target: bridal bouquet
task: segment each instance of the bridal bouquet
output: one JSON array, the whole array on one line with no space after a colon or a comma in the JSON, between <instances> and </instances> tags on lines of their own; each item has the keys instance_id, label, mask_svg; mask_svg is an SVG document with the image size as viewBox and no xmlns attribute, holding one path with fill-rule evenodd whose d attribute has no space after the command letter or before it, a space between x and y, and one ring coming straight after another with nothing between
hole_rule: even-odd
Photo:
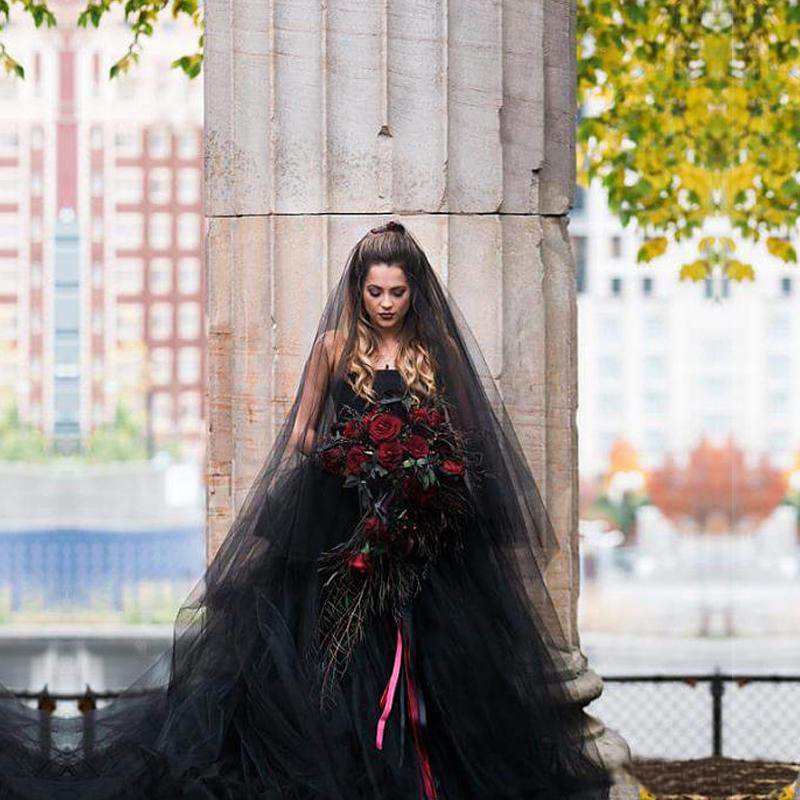
<instances>
[{"instance_id":1,"label":"bridal bouquet","mask_svg":"<svg viewBox=\"0 0 800 800\"><path fill-rule=\"evenodd\" d=\"M416 595L430 566L446 548L460 549L464 522L472 507L467 481L478 479L481 471L478 453L468 450L464 435L450 424L446 407L441 401L417 406L405 397L402 416L385 399L363 414L347 407L316 450L315 457L322 468L341 477L344 487L358 490L362 515L350 539L320 556L319 569L324 578L319 643L324 655L324 687L335 681L345 669L353 646L360 640L367 615L389 611L398 620L404 606Z\"/></svg>"}]
</instances>

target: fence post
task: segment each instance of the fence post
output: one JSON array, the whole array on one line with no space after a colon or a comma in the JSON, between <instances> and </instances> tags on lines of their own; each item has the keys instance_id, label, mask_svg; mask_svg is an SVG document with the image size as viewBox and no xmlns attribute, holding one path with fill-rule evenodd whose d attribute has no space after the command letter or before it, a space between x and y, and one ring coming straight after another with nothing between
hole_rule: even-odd
<instances>
[{"instance_id":1,"label":"fence post","mask_svg":"<svg viewBox=\"0 0 800 800\"><path fill-rule=\"evenodd\" d=\"M96 702L96 697L87 683L85 693L78 701L78 709L82 716L82 737L83 741L84 757L89 757L93 748L94 742L94 729Z\"/></svg>"},{"instance_id":2,"label":"fence post","mask_svg":"<svg viewBox=\"0 0 800 800\"><path fill-rule=\"evenodd\" d=\"M712 714L713 718L712 739L712 753L714 757L722 757L722 733L723 711L722 701L724 690L724 685L719 668L717 666L711 679L710 687L712 698Z\"/></svg>"},{"instance_id":3,"label":"fence post","mask_svg":"<svg viewBox=\"0 0 800 800\"><path fill-rule=\"evenodd\" d=\"M43 758L49 759L51 746L51 716L56 708L56 701L51 697L46 684L39 694L37 701L37 709L41 712L39 716L39 742L40 748Z\"/></svg>"}]
</instances>

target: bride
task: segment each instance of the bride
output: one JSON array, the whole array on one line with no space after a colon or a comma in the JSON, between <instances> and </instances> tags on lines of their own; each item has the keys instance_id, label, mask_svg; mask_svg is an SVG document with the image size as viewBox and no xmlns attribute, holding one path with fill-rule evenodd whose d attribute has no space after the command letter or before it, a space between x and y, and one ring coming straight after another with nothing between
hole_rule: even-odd
<instances>
[{"instance_id":1,"label":"bride","mask_svg":"<svg viewBox=\"0 0 800 800\"><path fill-rule=\"evenodd\" d=\"M5 694L0 722L0 798L256 800L479 800L599 800L607 798L612 777L582 726L580 712L564 683L566 642L541 573L557 548L555 534L491 375L467 326L416 240L399 222L369 230L353 248L338 284L326 303L291 409L224 542L175 620L173 648L114 702L82 718L54 718L44 745L39 714Z\"/></svg>"}]
</instances>

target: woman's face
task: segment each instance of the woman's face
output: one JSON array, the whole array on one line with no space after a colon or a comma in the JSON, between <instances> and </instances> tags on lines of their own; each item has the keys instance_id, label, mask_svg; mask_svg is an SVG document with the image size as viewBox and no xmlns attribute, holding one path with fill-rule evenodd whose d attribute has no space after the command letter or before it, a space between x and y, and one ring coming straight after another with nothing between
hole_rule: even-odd
<instances>
[{"instance_id":1,"label":"woman's face","mask_svg":"<svg viewBox=\"0 0 800 800\"><path fill-rule=\"evenodd\" d=\"M390 265L382 262L370 266L366 275L362 296L364 306L367 316L378 331L391 334L399 332L410 305L410 289L403 269L397 264Z\"/></svg>"}]
</instances>

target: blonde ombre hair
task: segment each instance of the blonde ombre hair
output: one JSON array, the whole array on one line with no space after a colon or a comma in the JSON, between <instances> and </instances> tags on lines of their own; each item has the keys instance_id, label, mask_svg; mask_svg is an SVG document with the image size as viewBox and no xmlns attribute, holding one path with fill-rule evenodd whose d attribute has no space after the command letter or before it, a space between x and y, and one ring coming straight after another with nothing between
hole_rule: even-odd
<instances>
[{"instance_id":1,"label":"blonde ombre hair","mask_svg":"<svg viewBox=\"0 0 800 800\"><path fill-rule=\"evenodd\" d=\"M411 301L403 323L395 366L402 376L410 394L419 404L437 394L435 359L421 336L421 327L414 300L417 287L413 266L419 260L419 246L400 223L390 222L385 225L371 230L355 247L349 280L346 306L340 330L347 332L342 354L348 379L355 393L374 403L377 399L373 386L376 369L372 364L380 342L380 333L370 320L363 303L363 287L369 267L378 262L399 266L405 273L411 295Z\"/></svg>"}]
</instances>

